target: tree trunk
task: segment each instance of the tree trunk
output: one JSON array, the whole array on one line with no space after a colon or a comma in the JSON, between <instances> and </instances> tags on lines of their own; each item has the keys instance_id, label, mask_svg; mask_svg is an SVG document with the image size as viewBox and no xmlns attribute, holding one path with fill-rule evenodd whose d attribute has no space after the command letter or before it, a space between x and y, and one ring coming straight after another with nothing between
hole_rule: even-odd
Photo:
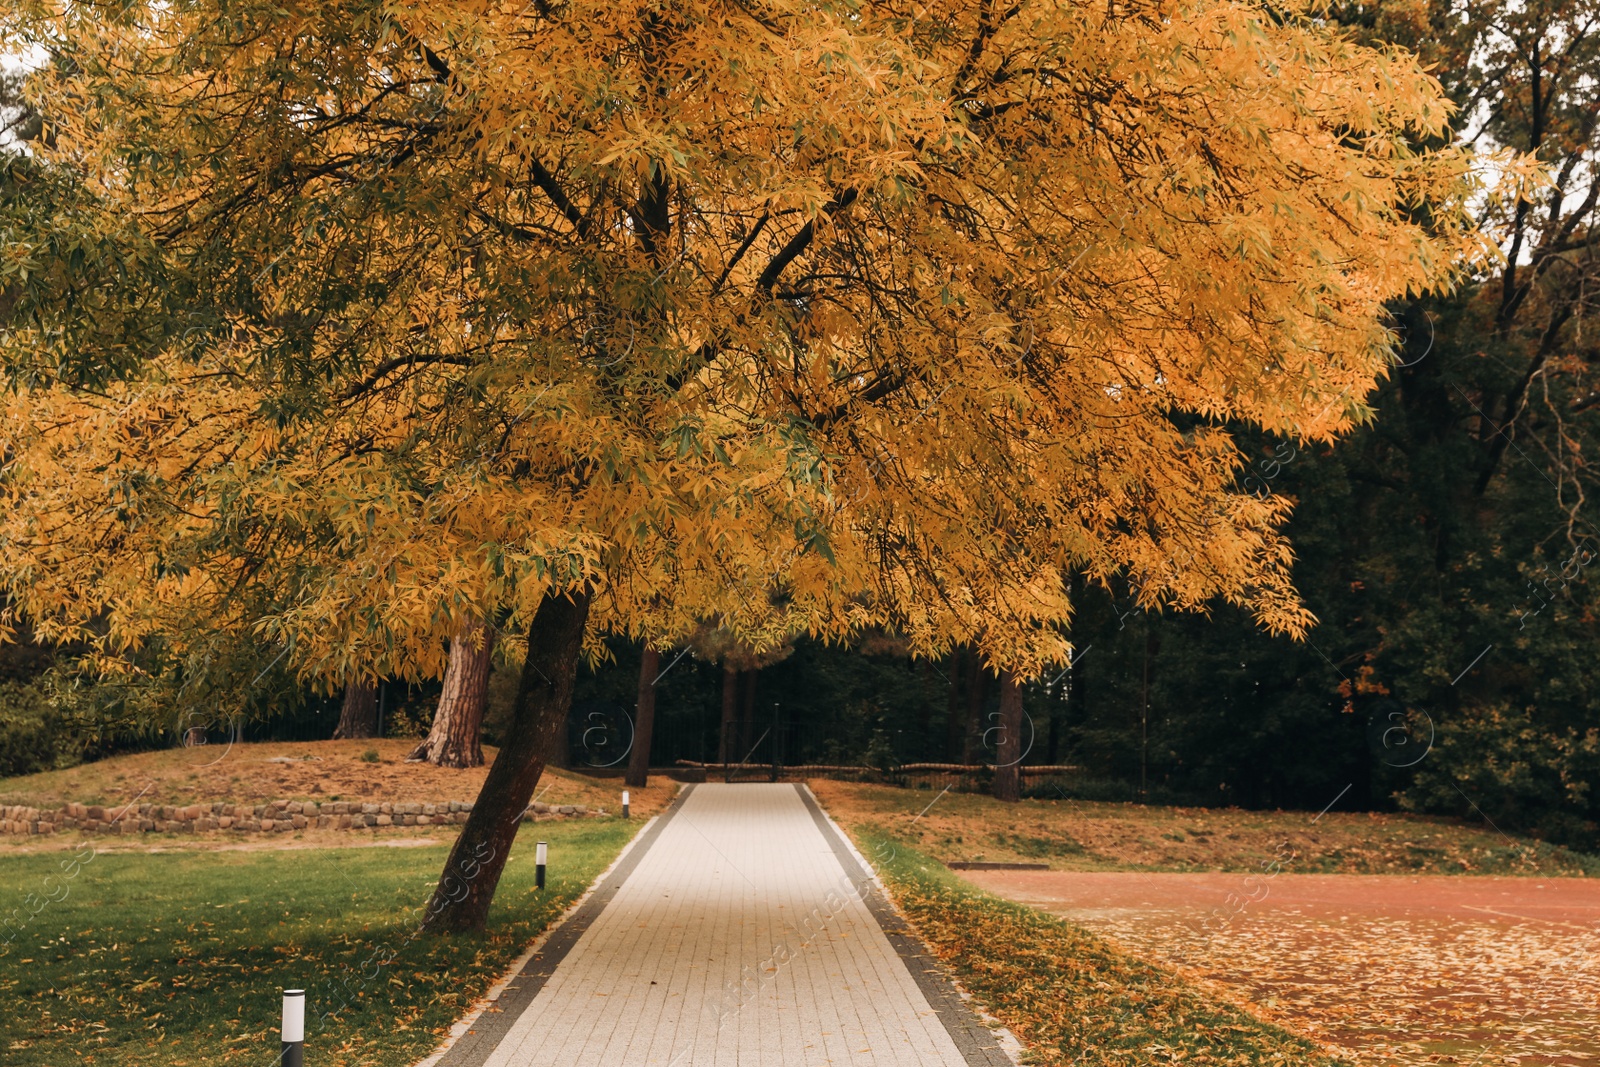
<instances>
[{"instance_id":1,"label":"tree trunk","mask_svg":"<svg viewBox=\"0 0 1600 1067\"><path fill-rule=\"evenodd\" d=\"M1012 672L1006 671L1000 676L999 737L997 748L996 767L993 783L993 795L999 800L1013 802L1020 801L1020 764L1023 757L1023 714L1021 690Z\"/></svg>"},{"instance_id":2,"label":"tree trunk","mask_svg":"<svg viewBox=\"0 0 1600 1067\"><path fill-rule=\"evenodd\" d=\"M741 717L742 735L737 759L744 761L748 759L763 738L763 731L759 729L755 716L755 695L759 668L750 668L742 673L743 696Z\"/></svg>"},{"instance_id":3,"label":"tree trunk","mask_svg":"<svg viewBox=\"0 0 1600 1067\"><path fill-rule=\"evenodd\" d=\"M377 734L377 686L370 682L363 681L347 683L339 722L333 735L334 739L374 738Z\"/></svg>"},{"instance_id":4,"label":"tree trunk","mask_svg":"<svg viewBox=\"0 0 1600 1067\"><path fill-rule=\"evenodd\" d=\"M929 659L923 657L917 664L919 700L918 723L918 746L915 750L918 761L930 761L937 758L935 751L930 748L930 738L934 737L931 701L931 679L933 672L933 662Z\"/></svg>"},{"instance_id":5,"label":"tree trunk","mask_svg":"<svg viewBox=\"0 0 1600 1067\"><path fill-rule=\"evenodd\" d=\"M1152 661L1159 650L1159 639L1156 635L1148 613L1145 618L1145 637L1139 730L1140 734L1140 796L1142 801L1147 795L1148 787L1148 724L1150 708L1150 692Z\"/></svg>"},{"instance_id":6,"label":"tree trunk","mask_svg":"<svg viewBox=\"0 0 1600 1067\"><path fill-rule=\"evenodd\" d=\"M564 596L546 595L529 626L528 647L509 727L467 821L454 845L421 926L427 930L456 931L480 929L485 925L491 901L522 820L550 754L566 726L590 604L590 592L581 589Z\"/></svg>"},{"instance_id":7,"label":"tree trunk","mask_svg":"<svg viewBox=\"0 0 1600 1067\"><path fill-rule=\"evenodd\" d=\"M965 723L962 706L964 659L961 646L953 647L947 668L948 693L946 727L947 733L946 756L950 762L965 762L963 729Z\"/></svg>"},{"instance_id":8,"label":"tree trunk","mask_svg":"<svg viewBox=\"0 0 1600 1067\"><path fill-rule=\"evenodd\" d=\"M722 694L722 718L719 745L719 762L723 764L725 781L732 775L728 765L733 756L730 750L737 744L735 736L737 709L737 694L738 672L732 667L725 665L724 670Z\"/></svg>"},{"instance_id":9,"label":"tree trunk","mask_svg":"<svg viewBox=\"0 0 1600 1067\"><path fill-rule=\"evenodd\" d=\"M624 782L630 787L645 788L648 783L648 772L651 750L655 709L655 680L659 673L660 653L647 644L642 654L636 701L636 719L634 727L633 745Z\"/></svg>"},{"instance_id":10,"label":"tree trunk","mask_svg":"<svg viewBox=\"0 0 1600 1067\"><path fill-rule=\"evenodd\" d=\"M1073 613L1066 636L1071 649L1066 669L1063 673L1065 680L1058 697L1052 690L1046 690L1051 699L1048 736L1045 763L1058 766L1060 745L1067 715L1077 713L1077 678L1080 650L1076 638L1084 629L1077 623L1079 606L1082 602L1082 573L1074 570L1069 581L1069 596Z\"/></svg>"},{"instance_id":11,"label":"tree trunk","mask_svg":"<svg viewBox=\"0 0 1600 1067\"><path fill-rule=\"evenodd\" d=\"M1073 746L1072 737L1066 728L1073 723L1077 724L1079 729L1086 727L1088 722L1088 699L1089 681L1078 648L1074 645L1072 667L1067 676L1066 706L1068 719L1064 719L1063 741L1067 751L1063 754L1065 758L1072 758ZM1052 757L1052 762L1057 762L1056 757Z\"/></svg>"},{"instance_id":12,"label":"tree trunk","mask_svg":"<svg viewBox=\"0 0 1600 1067\"><path fill-rule=\"evenodd\" d=\"M461 768L481 766L484 762L480 739L480 729L485 708L495 634L494 628L475 621L452 638L448 665L438 706L429 734L408 756L408 760L428 762L439 766Z\"/></svg>"},{"instance_id":13,"label":"tree trunk","mask_svg":"<svg viewBox=\"0 0 1600 1067\"><path fill-rule=\"evenodd\" d=\"M1061 697L1052 699L1050 706L1050 716L1046 748L1045 763L1056 766L1059 762L1059 744L1062 723L1068 711L1067 701L1070 693L1070 682L1067 683Z\"/></svg>"},{"instance_id":14,"label":"tree trunk","mask_svg":"<svg viewBox=\"0 0 1600 1067\"><path fill-rule=\"evenodd\" d=\"M573 765L573 740L569 706L561 722L556 729L555 738L545 758L545 766L569 770ZM578 740L582 742L581 732Z\"/></svg>"},{"instance_id":15,"label":"tree trunk","mask_svg":"<svg viewBox=\"0 0 1600 1067\"><path fill-rule=\"evenodd\" d=\"M963 762L970 765L976 763L981 756L984 736L983 715L986 698L986 684L989 672L983 663L981 654L974 650L969 660L966 719L963 750Z\"/></svg>"}]
</instances>

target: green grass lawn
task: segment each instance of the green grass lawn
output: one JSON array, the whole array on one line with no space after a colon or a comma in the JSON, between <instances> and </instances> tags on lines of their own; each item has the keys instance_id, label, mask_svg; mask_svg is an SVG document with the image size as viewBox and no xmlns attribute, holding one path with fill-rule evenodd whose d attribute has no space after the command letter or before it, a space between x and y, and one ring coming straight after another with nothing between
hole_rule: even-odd
<instances>
[{"instance_id":1,"label":"green grass lawn","mask_svg":"<svg viewBox=\"0 0 1600 1067\"><path fill-rule=\"evenodd\" d=\"M1028 1048L1025 1062L1051 1067L1159 1067L1179 1063L1195 1067L1344 1067L1344 1062L1320 1052L1314 1044L1220 1000L1166 970L1136 960L1087 931L1033 909L988 894L959 879L935 859L871 824L849 825L862 853L872 861L906 918L980 1005L1011 1029Z\"/></svg>"},{"instance_id":2,"label":"green grass lawn","mask_svg":"<svg viewBox=\"0 0 1600 1067\"><path fill-rule=\"evenodd\" d=\"M500 884L487 933L473 936L416 936L416 927L447 854L446 846L255 851L93 852L89 842L61 851L0 857L0 943L0 1014L0 1061L11 1067L62 1067L69 1064L163 1065L270 1064L277 1055L281 988L307 989L306 1060L321 1067L409 1065L432 1049L453 1020L502 973L512 959L607 866L641 823L599 819L525 826ZM550 842L549 888L534 891L533 839Z\"/></svg>"}]
</instances>

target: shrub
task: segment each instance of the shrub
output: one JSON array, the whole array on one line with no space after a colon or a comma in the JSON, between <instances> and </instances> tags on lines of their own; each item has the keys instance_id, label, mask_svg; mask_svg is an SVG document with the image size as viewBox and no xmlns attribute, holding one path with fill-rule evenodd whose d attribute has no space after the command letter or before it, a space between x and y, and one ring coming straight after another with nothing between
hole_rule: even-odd
<instances>
[{"instance_id":1,"label":"shrub","mask_svg":"<svg viewBox=\"0 0 1600 1067\"><path fill-rule=\"evenodd\" d=\"M35 679L26 683L11 681L0 683L0 777L17 776L55 768L66 762L75 762L78 747L63 729L62 715L51 700L42 679Z\"/></svg>"},{"instance_id":2,"label":"shrub","mask_svg":"<svg viewBox=\"0 0 1600 1067\"><path fill-rule=\"evenodd\" d=\"M1600 729L1551 729L1538 723L1532 708L1514 709L1504 704L1470 710L1465 716L1439 724L1433 750L1417 766L1412 784L1395 795L1405 810L1456 815L1475 820L1491 819L1501 829L1527 832L1558 844L1590 851L1600 847L1600 810L1594 786L1600 783Z\"/></svg>"}]
</instances>

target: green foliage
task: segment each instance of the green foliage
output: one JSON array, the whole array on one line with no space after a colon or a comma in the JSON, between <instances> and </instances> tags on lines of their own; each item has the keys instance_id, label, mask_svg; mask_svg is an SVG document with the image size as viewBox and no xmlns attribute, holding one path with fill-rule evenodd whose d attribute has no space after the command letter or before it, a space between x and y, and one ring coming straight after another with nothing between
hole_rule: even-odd
<instances>
[{"instance_id":1,"label":"green foliage","mask_svg":"<svg viewBox=\"0 0 1600 1067\"><path fill-rule=\"evenodd\" d=\"M57 666L25 680L0 680L0 778L66 767L107 754L160 743L160 735L145 724L130 722L97 705L76 685L78 678ZM92 685L87 694L95 694Z\"/></svg>"},{"instance_id":2,"label":"green foliage","mask_svg":"<svg viewBox=\"0 0 1600 1067\"><path fill-rule=\"evenodd\" d=\"M0 155L0 308L13 328L31 329L37 339L34 358L25 367L9 362L4 367L11 380L29 383L61 377L95 388L128 371L147 351L166 343L192 345L200 319L195 312L182 310L186 294L168 284L165 256L129 214L115 225L107 225L102 205L70 169L41 165L34 156L7 151ZM129 281L138 278L140 296L129 298Z\"/></svg>"},{"instance_id":3,"label":"green foliage","mask_svg":"<svg viewBox=\"0 0 1600 1067\"><path fill-rule=\"evenodd\" d=\"M431 725L433 708L424 704L397 701L393 708L385 711L383 727L383 735L389 737L419 739L427 736Z\"/></svg>"},{"instance_id":4,"label":"green foliage","mask_svg":"<svg viewBox=\"0 0 1600 1067\"><path fill-rule=\"evenodd\" d=\"M1528 828L1543 837L1591 851L1600 848L1600 829L1595 820L1595 787L1600 784L1600 729L1550 731L1540 726L1531 710L1498 706L1478 709L1444 725L1429 760L1419 765L1416 779L1401 800L1411 810L1453 811L1470 818L1488 809L1508 825Z\"/></svg>"},{"instance_id":5,"label":"green foliage","mask_svg":"<svg viewBox=\"0 0 1600 1067\"><path fill-rule=\"evenodd\" d=\"M12 681L0 682L0 777L11 777L64 766L76 754L63 727L60 715L43 684L37 680L26 683Z\"/></svg>"}]
</instances>

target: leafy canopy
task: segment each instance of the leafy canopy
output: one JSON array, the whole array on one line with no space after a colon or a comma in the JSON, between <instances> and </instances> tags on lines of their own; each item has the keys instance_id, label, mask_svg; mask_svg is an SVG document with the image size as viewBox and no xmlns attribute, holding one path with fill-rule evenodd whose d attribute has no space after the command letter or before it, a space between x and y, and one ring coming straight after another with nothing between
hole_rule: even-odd
<instances>
[{"instance_id":1,"label":"leafy canopy","mask_svg":"<svg viewBox=\"0 0 1600 1067\"><path fill-rule=\"evenodd\" d=\"M1414 147L1443 130L1450 108L1410 55L1355 45L1299 8L1223 0L1118 3L590 2L511 4L182 2L107 4L9 0L0 26L13 53L48 56L26 84L46 134L8 164L1 199L7 398L0 581L43 634L86 641L112 658L158 638L181 657L230 632L284 642L305 675L431 671L461 619L494 615L516 628L552 590L593 588L592 629L673 639L711 618L758 648L802 627L821 634L887 623L925 650L976 639L992 661L1028 673L1065 655L1066 573L1135 575L1146 603L1196 607L1219 595L1290 633L1310 622L1289 584L1284 501L1243 491L1230 424L1323 440L1352 425L1391 356L1383 302L1445 282L1477 242L1460 209L1470 187L1463 154Z\"/></svg>"}]
</instances>

